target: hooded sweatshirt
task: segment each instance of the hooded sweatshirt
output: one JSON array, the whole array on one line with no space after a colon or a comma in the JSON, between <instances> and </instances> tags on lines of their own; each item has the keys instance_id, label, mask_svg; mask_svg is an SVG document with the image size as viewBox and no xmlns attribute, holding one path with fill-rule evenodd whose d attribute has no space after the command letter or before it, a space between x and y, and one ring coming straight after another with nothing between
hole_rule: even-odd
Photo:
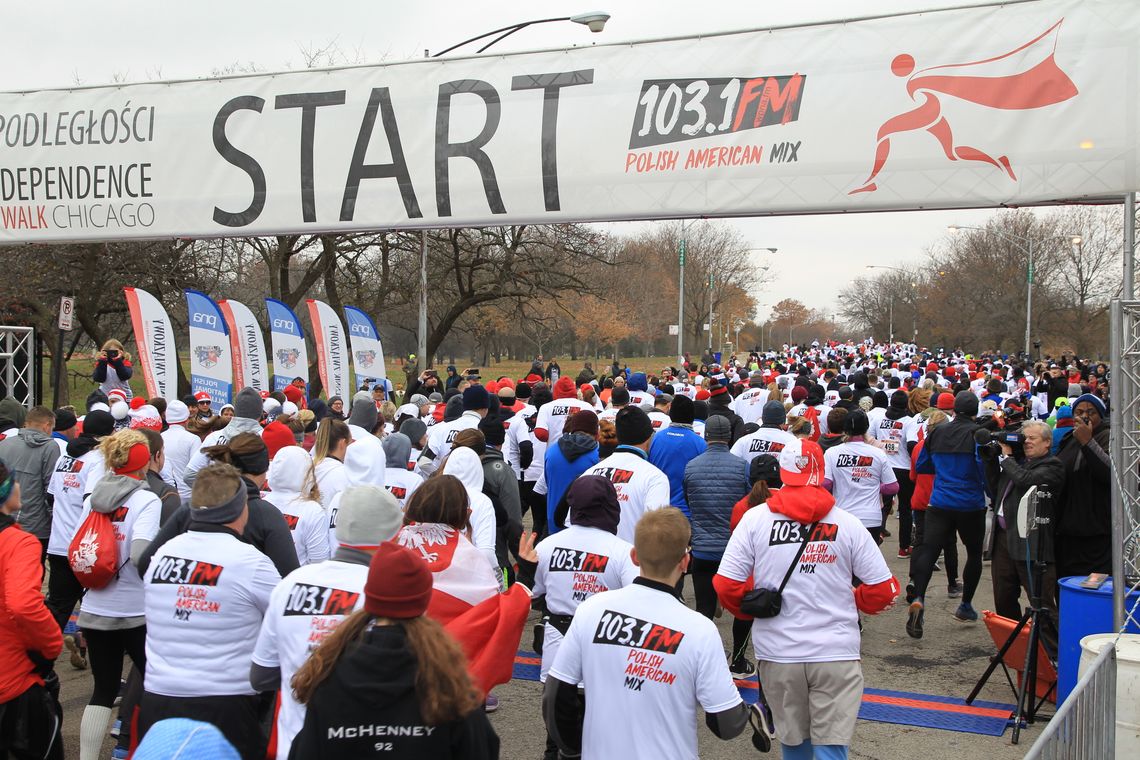
<instances>
[{"instance_id":1,"label":"hooded sweatshirt","mask_svg":"<svg viewBox=\"0 0 1140 760\"><path fill-rule=\"evenodd\" d=\"M463 718L430 727L421 716L416 688L417 661L402 625L372 627L364 632L359 644L346 648L331 675L318 687L308 706L303 727L294 740L292 756L307 758L372 758L378 756L377 744L384 745L382 752L385 758L410 760L460 758L471 760L488 760L499 757L499 741L481 706ZM373 728L383 728L386 734L374 733Z\"/></svg>"},{"instance_id":2,"label":"hooded sweatshirt","mask_svg":"<svg viewBox=\"0 0 1140 760\"><path fill-rule=\"evenodd\" d=\"M84 596L78 623L81 627L108 630L131 628L144 625L145 608L144 589L136 563L158 533L161 515L161 503L157 495L147 489L145 480L108 472L95 486L86 503L79 522L80 527L92 511L110 516L116 542L116 566L120 569L105 587L87 590ZM82 551L83 536L79 538Z\"/></svg>"},{"instance_id":3,"label":"hooded sweatshirt","mask_svg":"<svg viewBox=\"0 0 1140 760\"><path fill-rule=\"evenodd\" d=\"M26 416L26 410L24 406L18 402L15 398L8 397L0 401L0 435L15 435L18 430L23 427Z\"/></svg>"},{"instance_id":4,"label":"hooded sweatshirt","mask_svg":"<svg viewBox=\"0 0 1140 760\"><path fill-rule=\"evenodd\" d=\"M343 491L349 487L359 485L373 485L381 488L385 487L385 456L379 439L370 434L363 438L353 441L347 448L343 465L332 457L326 457L315 469L318 485L321 492L321 503L325 506L327 514L327 540L330 554L335 552L339 544L336 538L336 519Z\"/></svg>"},{"instance_id":5,"label":"hooded sweatshirt","mask_svg":"<svg viewBox=\"0 0 1140 760\"><path fill-rule=\"evenodd\" d=\"M56 463L60 455L59 447L48 434L29 428L21 428L17 435L8 437L0 442L0 459L6 464L20 486L22 507L15 517L21 526L42 541L48 540L51 532L52 498L47 490L53 475Z\"/></svg>"},{"instance_id":6,"label":"hooded sweatshirt","mask_svg":"<svg viewBox=\"0 0 1140 760\"><path fill-rule=\"evenodd\" d=\"M565 527L555 521L555 511L572 482L588 469L599 463L600 457L597 440L588 434L580 431L561 435L555 446L549 446L546 451L543 471L547 492L546 504L548 532L554 533Z\"/></svg>"},{"instance_id":7,"label":"hooded sweatshirt","mask_svg":"<svg viewBox=\"0 0 1140 760\"><path fill-rule=\"evenodd\" d=\"M494 508L489 498L482 493L484 482L483 466L478 455L469 448L461 447L452 451L444 462L443 472L459 479L467 491L470 505L471 542L488 560L493 570L497 570L499 566L495 551L496 535L496 521Z\"/></svg>"},{"instance_id":8,"label":"hooded sweatshirt","mask_svg":"<svg viewBox=\"0 0 1140 760\"><path fill-rule=\"evenodd\" d=\"M398 432L385 436L381 443L385 457L386 467L384 471L384 488L395 497L402 509L406 509L407 501L423 481L422 475L408 469L412 449L410 437Z\"/></svg>"},{"instance_id":9,"label":"hooded sweatshirt","mask_svg":"<svg viewBox=\"0 0 1140 760\"><path fill-rule=\"evenodd\" d=\"M329 557L328 520L319 502L303 497L301 491L309 477L313 461L301 447L289 446L280 450L270 464L268 472L268 484L272 490L264 494L265 500L280 510L290 530L299 563L303 565L321 562Z\"/></svg>"}]
</instances>

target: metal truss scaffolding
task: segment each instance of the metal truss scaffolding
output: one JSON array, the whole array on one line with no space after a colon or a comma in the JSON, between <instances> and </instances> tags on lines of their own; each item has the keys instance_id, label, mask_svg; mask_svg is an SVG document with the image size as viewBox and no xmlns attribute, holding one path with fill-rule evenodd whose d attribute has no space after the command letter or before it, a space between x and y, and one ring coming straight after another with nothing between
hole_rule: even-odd
<instances>
[{"instance_id":1,"label":"metal truss scaffolding","mask_svg":"<svg viewBox=\"0 0 1140 760\"><path fill-rule=\"evenodd\" d=\"M0 398L13 397L24 406L29 408L35 404L36 388L35 332L33 327L13 326L0 326Z\"/></svg>"}]
</instances>

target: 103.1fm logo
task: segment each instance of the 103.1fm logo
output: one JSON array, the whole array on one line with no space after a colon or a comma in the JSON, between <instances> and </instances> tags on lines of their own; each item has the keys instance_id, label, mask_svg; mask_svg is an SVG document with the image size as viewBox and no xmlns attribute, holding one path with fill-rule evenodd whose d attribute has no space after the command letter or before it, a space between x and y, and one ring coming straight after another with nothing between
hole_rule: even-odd
<instances>
[{"instance_id":1,"label":"103.1fm logo","mask_svg":"<svg viewBox=\"0 0 1140 760\"><path fill-rule=\"evenodd\" d=\"M712 136L737 133L766 126L797 121L807 77L799 73L791 75L771 76L647 80L643 82L633 122L629 146L630 150Z\"/></svg>"}]
</instances>

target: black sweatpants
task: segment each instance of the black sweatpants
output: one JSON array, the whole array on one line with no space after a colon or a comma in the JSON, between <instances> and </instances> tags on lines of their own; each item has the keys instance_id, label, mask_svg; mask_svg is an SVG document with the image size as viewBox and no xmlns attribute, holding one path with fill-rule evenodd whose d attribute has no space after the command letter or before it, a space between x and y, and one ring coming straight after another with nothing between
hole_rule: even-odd
<instances>
[{"instance_id":1,"label":"black sweatpants","mask_svg":"<svg viewBox=\"0 0 1140 760\"><path fill-rule=\"evenodd\" d=\"M713 577L719 568L719 560L700 559L695 556L691 558L690 568L694 589L696 611L710 619L714 617L717 601L717 597L713 584ZM730 659L733 663L746 656L753 621L734 618L732 629L732 648Z\"/></svg>"},{"instance_id":2,"label":"black sweatpants","mask_svg":"<svg viewBox=\"0 0 1140 760\"><path fill-rule=\"evenodd\" d=\"M914 523L914 530L912 538L912 544L914 551L911 558L909 575L912 579L915 574L917 547L924 543L926 513L926 509L912 511ZM948 582L959 580L959 569L957 545L957 541L955 537L947 545L938 548L944 555L946 577Z\"/></svg>"},{"instance_id":3,"label":"black sweatpants","mask_svg":"<svg viewBox=\"0 0 1140 760\"><path fill-rule=\"evenodd\" d=\"M914 490L914 483L910 478L910 473L908 469L892 468L899 485L897 496L899 523L899 548L903 549L912 546L912 528L913 522L911 506L911 501Z\"/></svg>"},{"instance_id":4,"label":"black sweatpants","mask_svg":"<svg viewBox=\"0 0 1140 760\"><path fill-rule=\"evenodd\" d=\"M14 758L18 760L63 760L64 748L61 734L62 720L62 711L58 702L44 686L36 684L8 702L0 703L0 758Z\"/></svg>"},{"instance_id":5,"label":"black sweatpants","mask_svg":"<svg viewBox=\"0 0 1140 760\"><path fill-rule=\"evenodd\" d=\"M985 509L966 511L941 509L936 507L929 507L926 512L923 543L912 554L912 573L919 599L924 598L932 573L934 564L942 547L954 543L956 534L966 547L967 557L963 575L963 604L970 604L981 576L982 568L982 553L985 534L985 522L987 513ZM948 566L947 573L950 579Z\"/></svg>"},{"instance_id":6,"label":"black sweatpants","mask_svg":"<svg viewBox=\"0 0 1140 760\"><path fill-rule=\"evenodd\" d=\"M46 605L62 631L65 627L73 610L84 594L84 588L78 581L70 567L67 557L48 554L47 559L49 569L48 590Z\"/></svg>"},{"instance_id":7,"label":"black sweatpants","mask_svg":"<svg viewBox=\"0 0 1140 760\"><path fill-rule=\"evenodd\" d=\"M532 514L532 529L541 539L547 536L547 510L546 495L534 493L535 481L519 480L519 488L522 514L525 515L529 507Z\"/></svg>"},{"instance_id":8,"label":"black sweatpants","mask_svg":"<svg viewBox=\"0 0 1140 760\"><path fill-rule=\"evenodd\" d=\"M120 690L124 655L130 656L134 666L141 672L145 672L145 651L146 627L142 626L118 630L101 630L87 627L83 628L94 685L89 704L111 708Z\"/></svg>"},{"instance_id":9,"label":"black sweatpants","mask_svg":"<svg viewBox=\"0 0 1140 760\"><path fill-rule=\"evenodd\" d=\"M214 725L238 751L243 760L263 760L267 743L259 723L261 698L257 695L236 695L189 697L173 697L155 694L144 691L140 709L139 726L139 742L152 725L164 719L179 717L202 721Z\"/></svg>"}]
</instances>

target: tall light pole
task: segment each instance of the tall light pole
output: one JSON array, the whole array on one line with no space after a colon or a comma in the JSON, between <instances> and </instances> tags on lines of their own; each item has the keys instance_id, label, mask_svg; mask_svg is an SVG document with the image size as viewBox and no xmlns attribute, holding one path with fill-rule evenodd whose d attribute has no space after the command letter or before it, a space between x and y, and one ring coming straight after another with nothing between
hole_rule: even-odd
<instances>
[{"instance_id":1,"label":"tall light pole","mask_svg":"<svg viewBox=\"0 0 1140 760\"><path fill-rule=\"evenodd\" d=\"M681 234L678 247L679 267L679 295L677 329L677 346L676 353L678 362L683 361L684 313L684 287L686 244L685 230L692 220L683 220L681 224ZM712 325L710 319L710 342Z\"/></svg>"},{"instance_id":2,"label":"tall light pole","mask_svg":"<svg viewBox=\"0 0 1140 760\"><path fill-rule=\"evenodd\" d=\"M587 26L592 33L600 33L611 16L604 12L591 12L572 16L530 20L506 26L469 38L431 55L428 50L424 50L425 57L439 57L443 55L473 42L497 35L499 35L480 48L475 52L481 53L505 38L529 26L546 23L568 21ZM427 291L428 273L428 263L426 231L420 231L420 280L419 309L417 329L417 353L423 363L423 369L429 368L433 358L427 355L427 313L428 295Z\"/></svg>"},{"instance_id":3,"label":"tall light pole","mask_svg":"<svg viewBox=\"0 0 1140 760\"><path fill-rule=\"evenodd\" d=\"M1024 352L1027 359L1031 356L1031 320L1032 310L1033 278L1034 274L1033 263L1034 238L1006 232L1000 230L971 226L949 225L948 229L952 234L964 229L980 231L984 233L997 235L1012 243L1027 254L1027 286L1025 344ZM1063 234L1045 236L1036 238L1037 242L1060 239L1068 239L1074 246L1082 243L1082 236L1073 234Z\"/></svg>"},{"instance_id":4,"label":"tall light pole","mask_svg":"<svg viewBox=\"0 0 1140 760\"><path fill-rule=\"evenodd\" d=\"M901 267L882 265L866 265L866 269L884 269L902 272L909 275L913 275L915 273ZM889 330L889 342L893 344L893 308L894 294L890 294L889 309L890 315ZM912 303L915 307L912 313L912 342L917 342L917 335L916 304L912 299ZM917 283L912 281L910 284L912 288L917 288ZM945 273L939 272L939 276Z\"/></svg>"}]
</instances>

